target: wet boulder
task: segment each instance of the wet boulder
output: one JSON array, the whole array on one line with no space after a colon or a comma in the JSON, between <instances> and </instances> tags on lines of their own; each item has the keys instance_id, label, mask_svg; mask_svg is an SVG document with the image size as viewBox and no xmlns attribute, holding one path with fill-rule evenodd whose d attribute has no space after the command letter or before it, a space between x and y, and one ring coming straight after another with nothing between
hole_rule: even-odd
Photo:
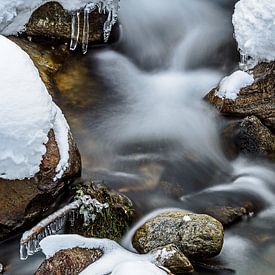
<instances>
[{"instance_id":1,"label":"wet boulder","mask_svg":"<svg viewBox=\"0 0 275 275\"><path fill-rule=\"evenodd\" d=\"M6 239L8 237L17 233L23 229L35 224L39 220L54 210L56 201L66 190L71 182L81 174L81 162L79 153L71 134L68 135L69 149L69 162L68 167L61 178L57 180L54 179L56 175L56 169L60 159L60 155L57 143L55 139L55 134L53 130L50 130L48 137L49 139L46 145L46 153L44 156L40 166L40 171L33 177L29 179L17 180L12 180L0 179L0 240Z\"/></svg>"},{"instance_id":2,"label":"wet boulder","mask_svg":"<svg viewBox=\"0 0 275 275\"><path fill-rule=\"evenodd\" d=\"M275 136L270 129L265 126L256 116L249 116L244 119L230 122L223 131L223 139L227 144L236 154L241 153L245 155L252 155L266 157L273 159L275 158Z\"/></svg>"},{"instance_id":3,"label":"wet boulder","mask_svg":"<svg viewBox=\"0 0 275 275\"><path fill-rule=\"evenodd\" d=\"M191 263L188 259L178 248L178 247L173 244L171 244L163 247L159 247L149 252L149 255L151 255L159 265L163 266L169 270L174 274L182 274L191 273L195 270L194 269Z\"/></svg>"},{"instance_id":4,"label":"wet boulder","mask_svg":"<svg viewBox=\"0 0 275 275\"><path fill-rule=\"evenodd\" d=\"M77 198L89 197L90 201L87 206L83 205L80 209L80 215L77 215L73 223L68 222L66 226L65 233L76 234L87 237L107 238L113 240L120 240L125 232L126 232L134 217L135 213L133 203L127 197L112 190L101 184L90 181L80 185L76 189Z\"/></svg>"},{"instance_id":5,"label":"wet boulder","mask_svg":"<svg viewBox=\"0 0 275 275\"><path fill-rule=\"evenodd\" d=\"M255 116L266 126L273 132L275 129L275 61L270 63L263 63L256 66L252 71L255 81L253 84L240 90L239 95L236 100L225 99L217 96L216 93L218 88L213 89L207 96L206 99L214 106L224 115L227 116L240 118L244 118L248 116Z\"/></svg>"},{"instance_id":6,"label":"wet boulder","mask_svg":"<svg viewBox=\"0 0 275 275\"><path fill-rule=\"evenodd\" d=\"M26 26L25 34L32 37L44 37L69 42L71 38L72 13L64 9L60 3L52 1L54 2L49 2L43 5L34 11L29 21ZM103 35L103 25L107 18L107 14L100 14L97 9L91 13L89 21L89 43L94 44L100 44L104 42ZM80 15L80 24L79 41L82 41L83 31L83 20L84 16L82 11Z\"/></svg>"},{"instance_id":7,"label":"wet boulder","mask_svg":"<svg viewBox=\"0 0 275 275\"><path fill-rule=\"evenodd\" d=\"M223 244L224 233L222 224L215 219L207 215L194 214L183 211L174 211L163 213L148 221L139 228L135 233L132 240L133 245L136 250L141 253L146 253L156 248L171 244L175 244L188 258L197 258L201 259L213 257L219 254L222 248Z\"/></svg>"},{"instance_id":8,"label":"wet boulder","mask_svg":"<svg viewBox=\"0 0 275 275\"><path fill-rule=\"evenodd\" d=\"M49 274L54 275L62 275L64 274L77 275L81 272L88 266L93 263L100 258L103 254L101 250L97 249L71 248L73 249L62 250L58 252L52 257L44 261L38 269L34 275L47 275Z\"/></svg>"}]
</instances>

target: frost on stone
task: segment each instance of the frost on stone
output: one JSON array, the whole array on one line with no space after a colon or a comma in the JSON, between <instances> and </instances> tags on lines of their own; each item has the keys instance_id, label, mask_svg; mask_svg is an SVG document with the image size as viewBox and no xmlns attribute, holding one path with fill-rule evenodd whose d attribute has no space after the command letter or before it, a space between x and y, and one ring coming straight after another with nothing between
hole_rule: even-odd
<instances>
[{"instance_id":1,"label":"frost on stone","mask_svg":"<svg viewBox=\"0 0 275 275\"><path fill-rule=\"evenodd\" d=\"M241 56L240 69L245 70L251 69L258 63L267 61L267 62L275 60L275 1L271 0L241 0L236 3L233 19L234 30Z\"/></svg>"},{"instance_id":2,"label":"frost on stone","mask_svg":"<svg viewBox=\"0 0 275 275\"><path fill-rule=\"evenodd\" d=\"M97 214L102 214L103 209L105 209L109 208L109 204L107 203L101 203L97 200L88 195L86 195L80 190L77 191L76 199L80 201L81 203L79 214L83 215L84 223L83 225L87 227L88 226L96 220Z\"/></svg>"},{"instance_id":3,"label":"frost on stone","mask_svg":"<svg viewBox=\"0 0 275 275\"><path fill-rule=\"evenodd\" d=\"M20 243L20 256L21 260L26 260L30 256L41 250L40 248L39 242L46 237L57 234L63 231L67 221L70 222L70 226L74 226L76 218L82 214L84 222L83 226L88 226L96 220L97 214L102 214L103 210L109 207L109 203L101 203L97 200L92 198L88 195L86 195L80 190L79 190L73 202L67 205L49 216L43 220L35 226L30 230L25 232L22 237Z\"/></svg>"},{"instance_id":4,"label":"frost on stone","mask_svg":"<svg viewBox=\"0 0 275 275\"><path fill-rule=\"evenodd\" d=\"M91 249L99 249L103 252L103 256L80 273L80 275L91 275L89 274L98 275L106 274L121 275L129 275L129 269L125 268L131 266L131 274L146 274L164 275L168 273L159 268L161 265L153 255L149 254L144 254L142 255L131 252L122 247L114 241L106 239L86 238L76 235L57 235L48 237L41 241L40 245L44 254L49 258L55 255L58 251L77 247Z\"/></svg>"},{"instance_id":5,"label":"frost on stone","mask_svg":"<svg viewBox=\"0 0 275 275\"><path fill-rule=\"evenodd\" d=\"M253 76L243 71L239 70L226 77L221 81L219 86L215 94L217 96L223 99L225 99L236 100L238 96L241 89L253 84L254 80Z\"/></svg>"}]
</instances>

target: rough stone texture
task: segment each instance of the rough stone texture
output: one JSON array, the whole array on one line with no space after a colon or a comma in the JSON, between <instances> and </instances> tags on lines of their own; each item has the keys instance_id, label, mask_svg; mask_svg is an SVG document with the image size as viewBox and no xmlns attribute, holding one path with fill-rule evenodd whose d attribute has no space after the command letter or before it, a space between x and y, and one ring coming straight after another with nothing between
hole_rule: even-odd
<instances>
[{"instance_id":1,"label":"rough stone texture","mask_svg":"<svg viewBox=\"0 0 275 275\"><path fill-rule=\"evenodd\" d=\"M192 265L186 256L180 251L178 247L172 244L161 247L152 250L149 254L155 259L157 264L162 266L166 268L172 272L174 274L182 274L191 273L195 270L194 269Z\"/></svg>"},{"instance_id":2,"label":"rough stone texture","mask_svg":"<svg viewBox=\"0 0 275 275\"><path fill-rule=\"evenodd\" d=\"M71 226L69 221L65 230L66 233L82 235L82 236L89 237L106 238L118 241L122 238L123 235L127 230L134 216L134 210L132 202L125 196L107 188L105 186L91 182L88 182L83 185L78 186L77 189L80 190L86 195L89 195L93 198L97 199L101 203L108 203L109 207L103 210L102 214L96 213L96 219L87 226L83 226L84 221L82 215L79 215L76 219L73 226Z\"/></svg>"},{"instance_id":3,"label":"rough stone texture","mask_svg":"<svg viewBox=\"0 0 275 275\"><path fill-rule=\"evenodd\" d=\"M58 146L56 142L53 130L51 130L48 135L49 139L48 143L46 145L47 151L43 158L40 167L40 171L32 179L16 180L8 180L0 179L0 240L6 239L8 237L17 233L25 228L33 225L39 220L51 212L57 199L64 191L69 183L75 178L80 176L81 170L81 166L80 155L71 135L69 135L69 143L70 147L69 152L70 157L69 162L69 166L61 178L55 182L53 179L57 173L55 171L60 158L59 153Z\"/></svg>"},{"instance_id":4,"label":"rough stone texture","mask_svg":"<svg viewBox=\"0 0 275 275\"><path fill-rule=\"evenodd\" d=\"M64 10L60 4L56 2L48 2L37 9L32 15L26 27L26 32L25 32L28 36L45 37L66 41L70 41L71 35L71 15L68 11ZM103 14L99 14L97 10L90 14L90 22L89 43L96 44L103 43L103 25L107 18L107 15ZM83 11L80 15L80 34L79 41L82 41L83 25Z\"/></svg>"},{"instance_id":5,"label":"rough stone texture","mask_svg":"<svg viewBox=\"0 0 275 275\"><path fill-rule=\"evenodd\" d=\"M42 44L28 41L28 40L13 36L10 36L9 39L16 43L19 46L26 52L27 52L30 57L38 69L40 76L45 84L50 94L53 96L56 89L54 84L53 77L62 67L65 60L69 57L69 53L68 48L64 45L55 46L44 43Z\"/></svg>"},{"instance_id":6,"label":"rough stone texture","mask_svg":"<svg viewBox=\"0 0 275 275\"><path fill-rule=\"evenodd\" d=\"M253 116L249 116L241 120L233 121L229 123L223 131L222 135L225 144L225 148L229 149L233 154L241 153L247 155L251 155L265 156L271 159L275 159L275 135L264 125L261 122L257 117Z\"/></svg>"},{"instance_id":7,"label":"rough stone texture","mask_svg":"<svg viewBox=\"0 0 275 275\"><path fill-rule=\"evenodd\" d=\"M235 101L227 99L222 99L215 95L217 88L213 89L207 96L207 100L219 110L224 115L244 118L245 117L254 115L260 119L265 126L269 127L273 132L275 129L275 61L270 63L263 63L255 67L252 72L255 78L255 82L251 86L241 89L238 97Z\"/></svg>"},{"instance_id":8,"label":"rough stone texture","mask_svg":"<svg viewBox=\"0 0 275 275\"><path fill-rule=\"evenodd\" d=\"M94 249L72 248L74 249L63 250L59 251L51 258L44 261L34 275L77 275L81 272L88 266L93 263L97 260L102 256L102 251Z\"/></svg>"},{"instance_id":9,"label":"rough stone texture","mask_svg":"<svg viewBox=\"0 0 275 275\"><path fill-rule=\"evenodd\" d=\"M222 224L215 219L207 215L192 214L185 211L173 211L161 214L148 221L137 230L132 241L133 245L138 252L142 253L146 253L156 248L170 244L174 244L189 258L209 258L218 255L222 249L224 233Z\"/></svg>"}]
</instances>

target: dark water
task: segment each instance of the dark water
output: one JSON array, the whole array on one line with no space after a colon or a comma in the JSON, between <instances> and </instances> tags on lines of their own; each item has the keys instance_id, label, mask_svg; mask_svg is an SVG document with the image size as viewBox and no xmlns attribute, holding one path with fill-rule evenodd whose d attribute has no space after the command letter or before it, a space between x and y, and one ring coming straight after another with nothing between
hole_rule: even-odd
<instances>
[{"instance_id":1,"label":"dark water","mask_svg":"<svg viewBox=\"0 0 275 275\"><path fill-rule=\"evenodd\" d=\"M211 273L202 268L199 274L275 274L275 265L273 260L275 256L275 196L275 173L273 164L244 159L241 156L234 160L228 159L221 146L220 130L224 122L202 99L207 92L216 85L222 77L238 67L238 55L233 37L231 20L233 1L181 0L124 0L122 4L120 18L123 29L120 41L111 47L91 50L86 57L77 56L68 62L67 66L56 76L56 82L62 92L56 99L68 120L81 153L83 162L83 178L102 180L108 185L132 198L141 214L146 214L155 209L166 207L178 207L199 212L211 207L237 205L250 200L255 206L255 213L226 230L225 243L222 253L215 261L222 267L219 271ZM18 250L16 241L0 245L0 261L12 265L12 271L6 274L32 274L40 260L39 256L21 264L17 260Z\"/></svg>"}]
</instances>

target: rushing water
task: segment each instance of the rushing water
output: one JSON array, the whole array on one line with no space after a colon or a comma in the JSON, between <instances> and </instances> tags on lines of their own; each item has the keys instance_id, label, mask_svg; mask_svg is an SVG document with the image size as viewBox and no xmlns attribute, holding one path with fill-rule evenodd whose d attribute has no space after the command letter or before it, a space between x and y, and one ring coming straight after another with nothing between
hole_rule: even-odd
<instances>
[{"instance_id":1,"label":"rushing water","mask_svg":"<svg viewBox=\"0 0 275 275\"><path fill-rule=\"evenodd\" d=\"M83 163L83 177L104 180L106 184L126 194L133 199L140 213L145 214L157 208L178 207L199 212L206 208L234 205L251 200L256 206L258 212L227 229L224 248L216 262L227 268L215 274L263 274L274 274L275 239L275 173L272 164L247 160L241 157L230 161L223 151L220 138L220 129L224 122L218 116L203 100L206 93L219 82L222 77L237 67L237 56L231 21L233 1L219 0L123 0L121 4L120 21L122 25L122 35L118 43L110 48L90 50L86 57L70 60L65 69L55 78L63 93L56 99L68 118L82 155ZM9 274L31 274L41 259L33 259L33 266L29 262L21 264L8 251L15 253L14 241L1 245L0 252L0 260L13 266ZM70 83L62 83L63 75L71 75L74 81ZM208 274L205 270L201 270L200 274Z\"/></svg>"}]
</instances>

